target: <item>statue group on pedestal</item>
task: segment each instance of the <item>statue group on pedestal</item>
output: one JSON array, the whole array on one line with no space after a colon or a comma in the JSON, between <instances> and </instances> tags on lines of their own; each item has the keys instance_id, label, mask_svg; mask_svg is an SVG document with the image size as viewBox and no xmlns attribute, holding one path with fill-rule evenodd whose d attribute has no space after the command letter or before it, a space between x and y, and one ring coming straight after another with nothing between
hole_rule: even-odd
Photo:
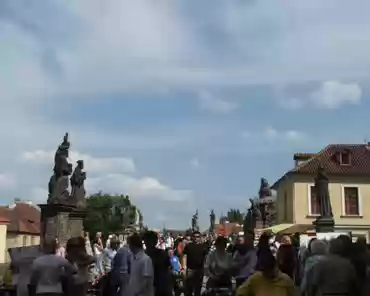
<instances>
[{"instance_id":1,"label":"statue group on pedestal","mask_svg":"<svg viewBox=\"0 0 370 296\"><path fill-rule=\"evenodd\" d=\"M198 219L199 219L198 213L198 209L192 217L192 229L193 233L195 231L199 231Z\"/></svg>"},{"instance_id":2,"label":"statue group on pedestal","mask_svg":"<svg viewBox=\"0 0 370 296\"><path fill-rule=\"evenodd\" d=\"M256 205L254 200L250 198L250 208L249 208L245 217L244 222L243 229L244 233L253 232L256 227L256 223L258 219L260 219L261 214L257 206Z\"/></svg>"},{"instance_id":3,"label":"statue group on pedestal","mask_svg":"<svg viewBox=\"0 0 370 296\"><path fill-rule=\"evenodd\" d=\"M80 208L86 208L86 203L85 197L86 193L84 183L86 179L86 174L83 170L84 166L83 160L78 160L76 167L72 174L73 166L68 162L70 143L68 137L68 133L66 133L61 144L59 146L55 154L54 161L54 172L49 181L49 187L48 185L49 192L47 204L54 204L74 206ZM69 181L71 186L71 193L68 192L69 185ZM72 173L71 179L68 178Z\"/></svg>"}]
</instances>

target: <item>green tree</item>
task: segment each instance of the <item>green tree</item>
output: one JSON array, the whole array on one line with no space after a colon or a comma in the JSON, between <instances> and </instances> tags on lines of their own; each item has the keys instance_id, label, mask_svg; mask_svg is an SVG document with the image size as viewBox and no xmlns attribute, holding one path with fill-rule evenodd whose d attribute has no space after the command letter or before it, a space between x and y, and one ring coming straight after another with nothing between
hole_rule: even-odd
<instances>
[{"instance_id":1,"label":"green tree","mask_svg":"<svg viewBox=\"0 0 370 296\"><path fill-rule=\"evenodd\" d=\"M143 216L136 206L131 203L129 196L125 195L112 195L100 192L87 197L87 215L84 222L84 229L94 236L97 232L101 231L105 236L112 233L122 233L127 226L135 223L136 214L138 211L139 217L139 224L143 225Z\"/></svg>"},{"instance_id":2,"label":"green tree","mask_svg":"<svg viewBox=\"0 0 370 296\"><path fill-rule=\"evenodd\" d=\"M229 209L229 211L227 213L225 218L230 222L233 223L243 224L244 216L244 214L238 209Z\"/></svg>"}]
</instances>

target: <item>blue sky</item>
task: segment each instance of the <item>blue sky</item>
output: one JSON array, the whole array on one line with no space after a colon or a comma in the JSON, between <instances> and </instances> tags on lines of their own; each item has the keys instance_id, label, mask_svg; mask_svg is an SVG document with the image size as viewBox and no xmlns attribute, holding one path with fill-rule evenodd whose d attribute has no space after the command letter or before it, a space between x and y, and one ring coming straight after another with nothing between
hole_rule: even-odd
<instances>
[{"instance_id":1,"label":"blue sky","mask_svg":"<svg viewBox=\"0 0 370 296\"><path fill-rule=\"evenodd\" d=\"M86 187L90 193L100 190L115 193L128 193L143 212L146 224L155 227L189 227L192 213L199 209L202 227L208 227L209 212L212 208L219 214L231 207L243 209L248 206L248 198L257 195L260 177L265 177L272 183L293 165L293 152L316 152L329 143L360 143L369 138L369 79L370 23L367 13L370 3L365 0L351 2L328 0L297 1L285 0L274 2L266 0L234 1L204 1L88 0L73 1L57 0L30 2L26 0L2 0L0 4L0 134L2 140L0 178L0 201L7 204L17 197L40 203L46 201L48 179L52 171L53 154L65 131L71 132L72 160L84 158L88 177Z\"/></svg>"}]
</instances>

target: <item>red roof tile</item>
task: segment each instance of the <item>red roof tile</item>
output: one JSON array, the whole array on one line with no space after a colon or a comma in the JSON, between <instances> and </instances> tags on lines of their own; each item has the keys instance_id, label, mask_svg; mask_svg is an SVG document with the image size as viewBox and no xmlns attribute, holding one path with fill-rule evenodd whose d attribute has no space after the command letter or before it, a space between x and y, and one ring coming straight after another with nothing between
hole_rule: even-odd
<instances>
[{"instance_id":1,"label":"red roof tile","mask_svg":"<svg viewBox=\"0 0 370 296\"><path fill-rule=\"evenodd\" d=\"M329 175L355 175L370 176L370 146L366 144L330 144L318 153L313 155L312 158L306 161L289 171L271 187L275 189L279 182L285 177L292 174L316 174L321 164ZM349 152L351 159L351 163L348 165L341 165L335 156L343 152Z\"/></svg>"},{"instance_id":2,"label":"red roof tile","mask_svg":"<svg viewBox=\"0 0 370 296\"><path fill-rule=\"evenodd\" d=\"M6 218L10 223L8 226L8 231L39 235L40 233L40 221L41 215L40 210L31 205L24 203L18 202L20 203L16 203L14 207L0 207L0 217Z\"/></svg>"},{"instance_id":3,"label":"red roof tile","mask_svg":"<svg viewBox=\"0 0 370 296\"><path fill-rule=\"evenodd\" d=\"M10 222L10 220L6 218L2 217L0 217L0 223L6 223Z\"/></svg>"}]
</instances>

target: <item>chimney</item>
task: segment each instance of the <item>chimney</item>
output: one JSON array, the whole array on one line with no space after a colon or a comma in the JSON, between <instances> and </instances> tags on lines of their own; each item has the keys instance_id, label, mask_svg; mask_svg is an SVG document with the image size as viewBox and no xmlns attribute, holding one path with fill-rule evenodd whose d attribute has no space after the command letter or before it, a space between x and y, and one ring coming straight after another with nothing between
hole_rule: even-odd
<instances>
[{"instance_id":1,"label":"chimney","mask_svg":"<svg viewBox=\"0 0 370 296\"><path fill-rule=\"evenodd\" d=\"M303 163L309 160L315 156L317 154L309 153L295 153L293 159L295 162L295 167L297 167Z\"/></svg>"}]
</instances>

